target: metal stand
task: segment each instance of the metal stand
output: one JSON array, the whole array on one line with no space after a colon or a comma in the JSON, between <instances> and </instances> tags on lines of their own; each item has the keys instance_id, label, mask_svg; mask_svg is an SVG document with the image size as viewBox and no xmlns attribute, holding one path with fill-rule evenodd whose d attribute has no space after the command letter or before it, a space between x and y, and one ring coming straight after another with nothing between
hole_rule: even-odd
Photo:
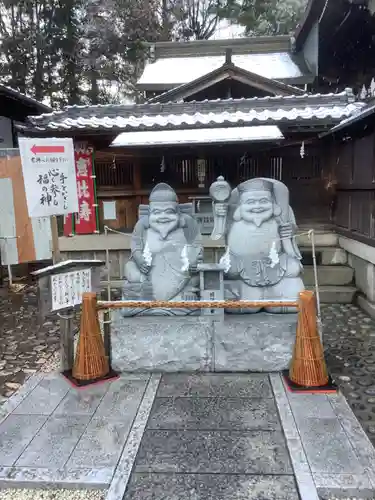
<instances>
[{"instance_id":1,"label":"metal stand","mask_svg":"<svg viewBox=\"0 0 375 500\"><path fill-rule=\"evenodd\" d=\"M111 337L110 326L112 321L111 320L110 311L108 310L104 312L103 323L103 334L104 332L103 339L105 351L105 354L108 360L108 364L110 368L111 366Z\"/></svg>"},{"instance_id":2,"label":"metal stand","mask_svg":"<svg viewBox=\"0 0 375 500\"><path fill-rule=\"evenodd\" d=\"M74 362L74 337L73 320L75 316L73 310L69 310L68 314L64 315L60 313L57 314L60 319L60 355L61 371L64 372L70 370L72 370Z\"/></svg>"}]
</instances>

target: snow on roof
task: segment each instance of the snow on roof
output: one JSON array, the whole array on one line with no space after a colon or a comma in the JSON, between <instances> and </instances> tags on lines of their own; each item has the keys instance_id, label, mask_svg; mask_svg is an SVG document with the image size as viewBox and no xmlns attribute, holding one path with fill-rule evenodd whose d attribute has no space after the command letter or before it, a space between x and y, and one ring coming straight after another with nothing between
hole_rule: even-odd
<instances>
[{"instance_id":1,"label":"snow on roof","mask_svg":"<svg viewBox=\"0 0 375 500\"><path fill-rule=\"evenodd\" d=\"M283 135L277 126L257 126L224 128L210 128L152 131L130 132L121 133L112 142L111 147L138 146L156 145L187 144L227 143L234 142L265 141L283 139Z\"/></svg>"},{"instance_id":2,"label":"snow on roof","mask_svg":"<svg viewBox=\"0 0 375 500\"><path fill-rule=\"evenodd\" d=\"M340 119L351 115L357 108L355 104L349 104L345 106L338 106L313 108L307 107L302 108L265 110L258 111L256 110L224 112L214 113L216 112L185 114L152 115L132 116L127 117L119 116L98 118L94 116L90 118L79 117L75 119L69 118L59 121L53 121L49 122L46 128L51 130L90 129L96 130L103 129L129 129L175 127L223 124L248 123L259 122L259 123L301 120L306 121L313 119L323 120L327 118Z\"/></svg>"},{"instance_id":3,"label":"snow on roof","mask_svg":"<svg viewBox=\"0 0 375 500\"><path fill-rule=\"evenodd\" d=\"M111 130L120 132L125 131L170 128L191 128L223 126L235 126L240 123L244 125L276 125L280 122L294 121L298 123L307 123L313 121L327 120L335 124L356 112L363 107L364 103L354 101L352 90L348 89L338 94L310 94L294 96L269 96L260 98L236 99L188 102L151 103L128 105L70 106L59 111L38 116L29 117L29 125L28 130L37 133L44 131L56 132L79 131L98 131Z\"/></svg>"},{"instance_id":4,"label":"snow on roof","mask_svg":"<svg viewBox=\"0 0 375 500\"><path fill-rule=\"evenodd\" d=\"M224 55L217 56L189 57L177 57L161 58L153 62L146 65L143 73L138 82L138 86L157 85L162 85L171 86L178 85L192 81L222 66L226 60ZM294 61L289 52L279 52L275 53L257 53L238 55L233 55L232 60L233 64L243 69L260 75L267 78L281 80L301 77L305 75Z\"/></svg>"}]
</instances>

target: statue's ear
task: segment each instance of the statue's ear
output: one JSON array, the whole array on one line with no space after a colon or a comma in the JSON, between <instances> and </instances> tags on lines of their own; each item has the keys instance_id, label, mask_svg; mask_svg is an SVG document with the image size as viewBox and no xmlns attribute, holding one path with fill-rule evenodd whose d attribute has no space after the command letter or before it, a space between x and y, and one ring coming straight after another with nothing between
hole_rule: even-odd
<instances>
[{"instance_id":1,"label":"statue's ear","mask_svg":"<svg viewBox=\"0 0 375 500\"><path fill-rule=\"evenodd\" d=\"M182 228L183 228L187 226L187 222L185 214L180 214L179 223L179 227Z\"/></svg>"},{"instance_id":2,"label":"statue's ear","mask_svg":"<svg viewBox=\"0 0 375 500\"><path fill-rule=\"evenodd\" d=\"M274 215L277 217L281 215L282 211L280 207L275 202L274 205Z\"/></svg>"},{"instance_id":3,"label":"statue's ear","mask_svg":"<svg viewBox=\"0 0 375 500\"><path fill-rule=\"evenodd\" d=\"M143 215L140 219L139 217L138 223L136 224L138 224L144 228L144 229L148 229L149 227L149 219L148 215Z\"/></svg>"},{"instance_id":4,"label":"statue's ear","mask_svg":"<svg viewBox=\"0 0 375 500\"><path fill-rule=\"evenodd\" d=\"M241 220L240 206L239 208L238 206L233 215L233 220L237 222Z\"/></svg>"}]
</instances>

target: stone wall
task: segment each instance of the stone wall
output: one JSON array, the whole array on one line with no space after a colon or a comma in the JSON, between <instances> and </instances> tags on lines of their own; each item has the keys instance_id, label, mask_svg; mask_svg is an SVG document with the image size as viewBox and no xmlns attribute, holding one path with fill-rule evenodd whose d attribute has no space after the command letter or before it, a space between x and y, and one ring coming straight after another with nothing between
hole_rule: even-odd
<instances>
[{"instance_id":1,"label":"stone wall","mask_svg":"<svg viewBox=\"0 0 375 500\"><path fill-rule=\"evenodd\" d=\"M355 283L360 293L358 294L356 299L361 308L365 310L370 315L375 318L375 248L352 239L339 236L339 246L345 250L348 254L348 264L353 268Z\"/></svg>"},{"instance_id":2,"label":"stone wall","mask_svg":"<svg viewBox=\"0 0 375 500\"><path fill-rule=\"evenodd\" d=\"M159 317L153 316L134 318L123 318L117 310L113 315L113 321L111 327L112 365L115 370L135 372L150 371L173 372L179 371L260 372L280 371L289 367L296 336L297 314L275 314L259 313L247 315L226 316L224 322L214 321L206 317Z\"/></svg>"}]
</instances>

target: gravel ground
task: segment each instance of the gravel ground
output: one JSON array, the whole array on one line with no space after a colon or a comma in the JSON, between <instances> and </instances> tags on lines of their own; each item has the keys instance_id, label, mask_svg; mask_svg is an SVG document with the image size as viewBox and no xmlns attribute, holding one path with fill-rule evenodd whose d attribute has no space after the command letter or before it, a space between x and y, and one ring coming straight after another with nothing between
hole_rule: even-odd
<instances>
[{"instance_id":1,"label":"gravel ground","mask_svg":"<svg viewBox=\"0 0 375 500\"><path fill-rule=\"evenodd\" d=\"M0 500L104 500L106 492L102 490L68 490L58 489L54 490L22 489L9 489L5 490L0 490Z\"/></svg>"},{"instance_id":2,"label":"gravel ground","mask_svg":"<svg viewBox=\"0 0 375 500\"><path fill-rule=\"evenodd\" d=\"M326 351L326 359L329 371L336 381L351 407L375 447L375 321L354 305L327 305L322 308L324 343Z\"/></svg>"},{"instance_id":3,"label":"gravel ground","mask_svg":"<svg viewBox=\"0 0 375 500\"><path fill-rule=\"evenodd\" d=\"M10 292L7 288L0 288L0 404L12 395L24 382L30 376L39 371L50 371L58 368L59 330L59 321L57 314L42 321L39 316L36 286L29 286L19 293Z\"/></svg>"}]
</instances>

